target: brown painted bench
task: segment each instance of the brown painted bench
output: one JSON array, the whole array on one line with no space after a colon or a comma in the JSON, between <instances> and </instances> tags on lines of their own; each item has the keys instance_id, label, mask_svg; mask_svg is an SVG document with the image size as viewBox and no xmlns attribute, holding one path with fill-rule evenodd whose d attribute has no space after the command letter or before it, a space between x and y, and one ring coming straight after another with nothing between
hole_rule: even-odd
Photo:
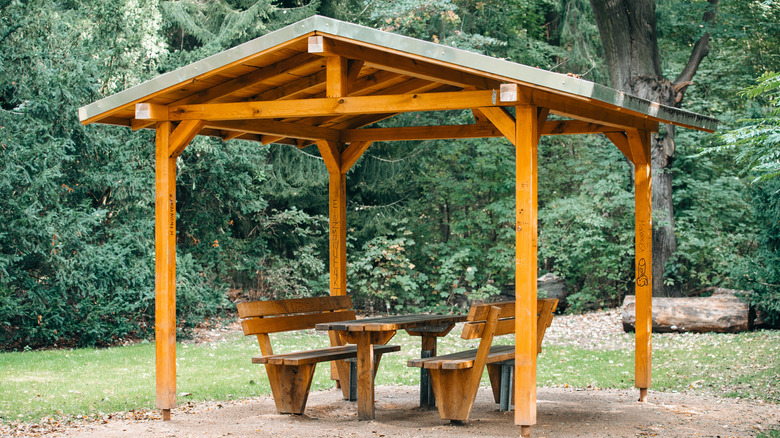
<instances>
[{"instance_id":1,"label":"brown painted bench","mask_svg":"<svg viewBox=\"0 0 780 438\"><path fill-rule=\"evenodd\" d=\"M343 360L355 358L357 354L356 345L346 345L333 333L330 338L331 346L326 348L274 354L269 334L289 331L313 329L316 324L356 319L350 298L346 296L329 296L323 297L239 303L237 307L243 330L245 335L256 335L263 355L252 359L252 363L265 365L275 403L279 413L300 414L304 411L316 365L321 362L334 361L345 398L348 398L350 366ZM377 367L382 354L400 350L400 346L386 345L375 345L374 350Z\"/></svg>"},{"instance_id":2,"label":"brown painted bench","mask_svg":"<svg viewBox=\"0 0 780 438\"><path fill-rule=\"evenodd\" d=\"M492 345L494 336L515 333L515 301L506 302L472 305L461 335L462 339L480 339L479 348L460 352L428 358L409 360L407 366L424 368L429 371L433 386L433 391L441 418L456 421L467 421L471 413L484 369L487 366L495 401L508 407L511 382L511 371L515 355L515 345ZM539 299L537 303L537 355L541 350L541 345L544 335L552 320L552 315L558 303L558 299Z\"/></svg>"}]
</instances>

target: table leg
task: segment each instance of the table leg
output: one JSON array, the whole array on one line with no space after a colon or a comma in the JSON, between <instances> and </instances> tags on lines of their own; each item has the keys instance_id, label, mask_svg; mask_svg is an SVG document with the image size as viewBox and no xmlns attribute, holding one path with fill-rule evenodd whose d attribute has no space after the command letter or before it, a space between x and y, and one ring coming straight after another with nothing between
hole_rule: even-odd
<instances>
[{"instance_id":1,"label":"table leg","mask_svg":"<svg viewBox=\"0 0 780 438\"><path fill-rule=\"evenodd\" d=\"M373 420L375 417L374 402L375 398L374 383L374 355L373 346L370 333L366 332L360 332L357 341L357 356L358 414L358 420Z\"/></svg>"},{"instance_id":2,"label":"table leg","mask_svg":"<svg viewBox=\"0 0 780 438\"><path fill-rule=\"evenodd\" d=\"M420 373L420 407L427 408L432 408L436 406L432 383L430 379L429 371L425 368L421 368ZM421 358L435 357L436 355L437 334L433 333L429 334L425 332L422 336Z\"/></svg>"}]
</instances>

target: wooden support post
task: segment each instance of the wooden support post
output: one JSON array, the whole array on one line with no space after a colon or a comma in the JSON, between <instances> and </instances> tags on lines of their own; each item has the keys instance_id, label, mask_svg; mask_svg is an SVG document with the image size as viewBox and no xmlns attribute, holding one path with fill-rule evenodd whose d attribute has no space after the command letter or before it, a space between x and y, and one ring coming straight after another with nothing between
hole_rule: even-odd
<instances>
[{"instance_id":1,"label":"wooden support post","mask_svg":"<svg viewBox=\"0 0 780 438\"><path fill-rule=\"evenodd\" d=\"M635 353L635 386L640 389L640 401L646 401L647 390L651 384L651 360L652 352L651 345L652 323L652 210L651 164L649 132L643 131L629 133L628 137L635 160L641 164L635 163L635 260L636 277L635 282L636 306ZM637 160L641 153L641 160Z\"/></svg>"},{"instance_id":2,"label":"wooden support post","mask_svg":"<svg viewBox=\"0 0 780 438\"><path fill-rule=\"evenodd\" d=\"M330 252L330 295L346 295L346 274L347 270L346 261L346 178L344 173L329 172L329 198Z\"/></svg>"},{"instance_id":3,"label":"wooden support post","mask_svg":"<svg viewBox=\"0 0 780 438\"><path fill-rule=\"evenodd\" d=\"M537 270L537 216L536 212L537 172L538 115L537 107L528 105L516 106L516 129L515 133L516 159L516 250L515 266L516 284L515 377L515 424L522 426L522 432L532 425L536 424L536 416L537 302L536 274Z\"/></svg>"},{"instance_id":4,"label":"wooden support post","mask_svg":"<svg viewBox=\"0 0 780 438\"><path fill-rule=\"evenodd\" d=\"M162 410L163 418L170 420L170 410L176 407L176 305L175 301L176 235L176 195L175 191L176 169L176 159L170 157L169 140L172 125L167 120L156 124L155 205L155 337L156 359L156 407Z\"/></svg>"}]
</instances>

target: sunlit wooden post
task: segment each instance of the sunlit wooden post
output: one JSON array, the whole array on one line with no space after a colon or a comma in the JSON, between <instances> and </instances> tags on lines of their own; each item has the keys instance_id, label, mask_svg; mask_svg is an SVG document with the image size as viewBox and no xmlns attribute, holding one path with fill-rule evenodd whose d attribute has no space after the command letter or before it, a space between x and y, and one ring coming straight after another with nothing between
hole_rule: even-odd
<instances>
[{"instance_id":1,"label":"sunlit wooden post","mask_svg":"<svg viewBox=\"0 0 780 438\"><path fill-rule=\"evenodd\" d=\"M344 173L338 172L329 172L329 215L330 237L330 295L346 295L346 274L347 270L346 259L346 178Z\"/></svg>"},{"instance_id":2,"label":"sunlit wooden post","mask_svg":"<svg viewBox=\"0 0 780 438\"><path fill-rule=\"evenodd\" d=\"M515 134L516 166L516 228L515 289L516 296L515 365L515 424L521 426L521 435L530 437L530 426L536 424L536 342L537 286L536 282L537 260L537 224L536 203L537 181L537 154L538 134L537 107L528 105L516 106L516 130Z\"/></svg>"},{"instance_id":3,"label":"sunlit wooden post","mask_svg":"<svg viewBox=\"0 0 780 438\"><path fill-rule=\"evenodd\" d=\"M175 322L176 312L175 292L176 246L176 195L175 191L176 169L176 159L170 157L169 140L172 122L165 121L156 123L155 204L155 337L156 359L156 407L162 410L163 420L170 420L170 410L176 407L176 326Z\"/></svg>"},{"instance_id":4,"label":"sunlit wooden post","mask_svg":"<svg viewBox=\"0 0 780 438\"><path fill-rule=\"evenodd\" d=\"M651 343L652 325L652 211L651 195L652 191L651 182L650 133L642 130L635 130L626 132L635 163L635 293L636 297L635 354L635 386L640 389L640 401L646 401L647 391L651 384L652 347Z\"/></svg>"}]
</instances>

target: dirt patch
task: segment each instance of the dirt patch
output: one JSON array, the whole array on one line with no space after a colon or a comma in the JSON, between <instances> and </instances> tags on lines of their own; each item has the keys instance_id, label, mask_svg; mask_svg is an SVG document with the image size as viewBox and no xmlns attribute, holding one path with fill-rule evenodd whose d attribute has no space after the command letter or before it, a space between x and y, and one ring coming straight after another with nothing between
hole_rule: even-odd
<instances>
[{"instance_id":1,"label":"dirt patch","mask_svg":"<svg viewBox=\"0 0 780 438\"><path fill-rule=\"evenodd\" d=\"M173 411L173 421L162 422L157 411L147 411L98 423L75 424L57 431L49 431L48 436L89 438L100 437L256 437L275 436L298 437L464 437L469 436L492 437L518 436L520 430L512 425L512 413L499 412L487 387L481 390L469 423L457 426L440 419L436 410L419 409L417 387L377 387L376 421L357 421L356 404L342 399L339 391L334 390L311 393L305 416L277 415L272 398L266 397L228 402L210 402L186 405ZM532 432L533 437L753 437L760 431L780 427L780 406L776 404L682 394L650 392L648 403L638 403L636 390L580 390L569 388L538 388L538 421Z\"/></svg>"}]
</instances>

